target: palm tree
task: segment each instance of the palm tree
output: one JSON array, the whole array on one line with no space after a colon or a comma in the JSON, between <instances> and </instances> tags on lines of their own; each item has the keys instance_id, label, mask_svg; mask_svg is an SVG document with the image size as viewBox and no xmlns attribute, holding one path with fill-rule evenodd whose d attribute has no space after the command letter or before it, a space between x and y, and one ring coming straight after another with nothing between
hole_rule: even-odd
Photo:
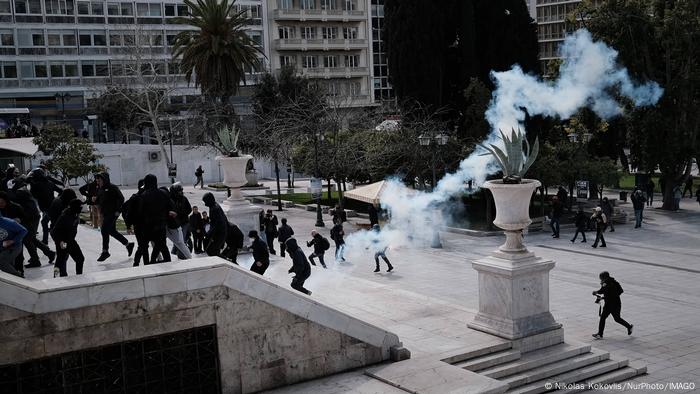
<instances>
[{"instance_id":1,"label":"palm tree","mask_svg":"<svg viewBox=\"0 0 700 394\"><path fill-rule=\"evenodd\" d=\"M180 60L182 70L189 82L195 75L195 86L200 86L204 94L211 97L221 97L224 102L232 95L236 93L241 80L245 81L245 70L259 66L259 55L264 55L257 45L245 32L246 21L245 10L237 13L234 8L235 0L185 0L184 3L190 8L190 16L178 18L177 23L193 26L198 29L180 32L176 37L174 43L173 58Z\"/></svg>"}]
</instances>

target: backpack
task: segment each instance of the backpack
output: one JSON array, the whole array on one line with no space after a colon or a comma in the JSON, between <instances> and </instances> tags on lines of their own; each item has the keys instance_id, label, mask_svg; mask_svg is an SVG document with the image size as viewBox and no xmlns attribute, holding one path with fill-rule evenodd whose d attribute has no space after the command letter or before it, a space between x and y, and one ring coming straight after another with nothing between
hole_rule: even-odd
<instances>
[{"instance_id":1,"label":"backpack","mask_svg":"<svg viewBox=\"0 0 700 394\"><path fill-rule=\"evenodd\" d=\"M327 238L323 237L321 237L321 246L324 251L329 250L330 248L330 243Z\"/></svg>"}]
</instances>

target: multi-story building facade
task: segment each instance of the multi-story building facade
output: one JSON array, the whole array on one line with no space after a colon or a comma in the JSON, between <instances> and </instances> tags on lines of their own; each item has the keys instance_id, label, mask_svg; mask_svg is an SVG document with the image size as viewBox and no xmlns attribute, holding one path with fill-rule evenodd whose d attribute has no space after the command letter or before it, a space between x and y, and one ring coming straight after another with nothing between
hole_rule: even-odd
<instances>
[{"instance_id":1,"label":"multi-story building facade","mask_svg":"<svg viewBox=\"0 0 700 394\"><path fill-rule=\"evenodd\" d=\"M372 63L370 47L371 37L369 26L369 2L365 0L267 0L267 10L269 39L269 67L272 72L279 72L283 66L293 66L300 74L319 81L324 85L329 97L339 105L347 107L365 106L373 103L371 79L372 75L371 67Z\"/></svg>"},{"instance_id":2,"label":"multi-story building facade","mask_svg":"<svg viewBox=\"0 0 700 394\"><path fill-rule=\"evenodd\" d=\"M372 44L371 48L372 54L372 78L373 98L376 103L395 102L395 96L389 79L388 62L388 57L384 34L384 0L370 0L371 14L371 30Z\"/></svg>"},{"instance_id":3,"label":"multi-story building facade","mask_svg":"<svg viewBox=\"0 0 700 394\"><path fill-rule=\"evenodd\" d=\"M581 1L579 0L528 0L528 7L532 18L536 21L537 25L539 48L539 57L543 74L547 72L547 64L552 60L559 58L559 45L562 43L567 32L571 30L571 27L567 20L569 16L577 7Z\"/></svg>"},{"instance_id":4,"label":"multi-story building facade","mask_svg":"<svg viewBox=\"0 0 700 394\"><path fill-rule=\"evenodd\" d=\"M0 107L28 107L34 121L40 123L67 117L73 123L80 123L80 115L90 99L108 84L128 84L133 81L128 72L134 62L134 49L138 48L139 56L152 65L152 72L157 80L169 86L170 101L175 104L191 102L200 92L185 81L171 54L173 41L177 33L188 27L174 23L174 18L187 15L188 9L181 1L173 0L0 0ZM249 20L249 34L262 47L265 41L264 4L263 0L239 0L237 7L246 10ZM253 74L261 70L251 70L250 82L254 79Z\"/></svg>"}]
</instances>

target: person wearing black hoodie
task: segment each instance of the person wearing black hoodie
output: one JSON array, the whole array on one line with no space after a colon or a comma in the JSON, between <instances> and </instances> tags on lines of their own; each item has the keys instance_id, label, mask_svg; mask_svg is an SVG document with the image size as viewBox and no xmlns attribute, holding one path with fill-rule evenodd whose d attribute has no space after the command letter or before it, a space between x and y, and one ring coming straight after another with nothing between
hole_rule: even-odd
<instances>
[{"instance_id":1,"label":"person wearing black hoodie","mask_svg":"<svg viewBox=\"0 0 700 394\"><path fill-rule=\"evenodd\" d=\"M601 285L601 289L591 292L595 296L602 296L604 304L599 313L600 316L598 332L592 336L596 339L602 339L605 326L605 322L608 316L612 315L615 321L624 326L627 330L627 334L631 335L633 330L633 326L620 317L621 309L621 302L620 295L624 292L621 286L607 271L603 271L599 275ZM600 302L600 299L595 302Z\"/></svg>"},{"instance_id":2,"label":"person wearing black hoodie","mask_svg":"<svg viewBox=\"0 0 700 394\"><path fill-rule=\"evenodd\" d=\"M72 200L78 198L74 190L70 188L65 188L58 197L55 197L48 210L48 215L50 220L50 224L49 231L54 227L56 222L63 211L68 205Z\"/></svg>"},{"instance_id":3,"label":"person wearing black hoodie","mask_svg":"<svg viewBox=\"0 0 700 394\"><path fill-rule=\"evenodd\" d=\"M78 191L81 195L85 196L85 200L90 212L90 218L91 224L93 228L99 228L101 225L101 216L96 201L93 197L97 197L98 191L97 181L96 180L99 174L94 174L94 180L80 187Z\"/></svg>"},{"instance_id":4,"label":"person wearing black hoodie","mask_svg":"<svg viewBox=\"0 0 700 394\"><path fill-rule=\"evenodd\" d=\"M227 236L226 243L226 247L221 254L222 257L227 259L237 265L237 257L239 249L243 248L244 240L244 234L236 224L228 222Z\"/></svg>"},{"instance_id":5,"label":"person wearing black hoodie","mask_svg":"<svg viewBox=\"0 0 700 394\"><path fill-rule=\"evenodd\" d=\"M251 230L248 235L251 240L251 247L254 261L250 269L253 272L263 275L269 266L270 262L269 257L269 252L268 247L265 241L260 238L257 231Z\"/></svg>"},{"instance_id":6,"label":"person wearing black hoodie","mask_svg":"<svg viewBox=\"0 0 700 394\"><path fill-rule=\"evenodd\" d=\"M150 264L156 263L158 255L162 255L162 262L171 262L171 257L166 242L167 219L176 217L174 210L173 204L166 191L158 188L156 175L149 174L144 177L144 189L140 197L140 213L144 226L144 236L148 241L153 243L153 250L150 257Z\"/></svg>"},{"instance_id":7,"label":"person wearing black hoodie","mask_svg":"<svg viewBox=\"0 0 700 394\"><path fill-rule=\"evenodd\" d=\"M76 265L76 274L81 275L83 271L83 266L85 258L79 245L75 240L80 219L80 214L82 210L82 202L78 199L74 199L69 202L68 207L64 209L51 230L51 236L56 244L57 257L54 272L54 276L60 275L62 277L67 276L66 264L69 256L73 259Z\"/></svg>"},{"instance_id":8,"label":"person wearing black hoodie","mask_svg":"<svg viewBox=\"0 0 700 394\"><path fill-rule=\"evenodd\" d=\"M313 246L314 252L311 254L309 256L310 263L315 266L314 258L318 258L323 268L327 268L324 260L324 256L325 252L330 246L328 240L315 230L312 230L311 234L312 236L312 240L307 242L307 247Z\"/></svg>"},{"instance_id":9,"label":"person wearing black hoodie","mask_svg":"<svg viewBox=\"0 0 700 394\"><path fill-rule=\"evenodd\" d=\"M176 215L172 216L168 216L166 222L166 238L173 243L173 250L169 253L176 254L180 260L191 259L191 254L187 246L184 241L183 235L178 217L177 208L171 197L172 196L168 188L164 187L159 188L167 195L171 202L173 211Z\"/></svg>"},{"instance_id":10,"label":"person wearing black hoodie","mask_svg":"<svg viewBox=\"0 0 700 394\"><path fill-rule=\"evenodd\" d=\"M25 176L21 176L15 179L12 189L11 199L21 206L24 212L24 220L22 224L28 231L27 235L23 239L24 245L30 256L28 263L24 268L34 268L42 266L41 265L37 251L38 248L49 260L49 264L52 264L56 256L55 252L51 250L48 246L36 238L37 231L41 218L41 214L35 200L27 189L27 181Z\"/></svg>"},{"instance_id":11,"label":"person wearing black hoodie","mask_svg":"<svg viewBox=\"0 0 700 394\"><path fill-rule=\"evenodd\" d=\"M204 222L201 214L197 206L192 206L192 213L189 218L189 223L190 230L192 234L193 242L194 253L199 254L203 252L203 247L202 245L205 231L204 228Z\"/></svg>"},{"instance_id":12,"label":"person wearing black hoodie","mask_svg":"<svg viewBox=\"0 0 700 394\"><path fill-rule=\"evenodd\" d=\"M102 240L102 252L96 261L101 262L110 257L109 248L110 235L126 247L129 256L131 256L134 248L134 243L129 241L120 233L116 230L116 222L121 213L121 209L124 202L124 198L122 193L116 185L111 184L109 174L105 172L95 176L97 187L97 195L92 197L99 208L102 218L101 230Z\"/></svg>"},{"instance_id":13,"label":"person wearing black hoodie","mask_svg":"<svg viewBox=\"0 0 700 394\"><path fill-rule=\"evenodd\" d=\"M574 222L576 227L575 236L570 240L573 244L580 233L582 236L582 243L587 243L586 236L586 230L588 227L588 223L589 219L587 215L586 215L580 206L577 213L574 217Z\"/></svg>"},{"instance_id":14,"label":"person wearing black hoodie","mask_svg":"<svg viewBox=\"0 0 700 394\"><path fill-rule=\"evenodd\" d=\"M342 224L342 219L339 217L334 219L334 225L330 233L331 238L335 244L335 261L346 262L343 255L345 247L344 234L345 236L344 230Z\"/></svg>"},{"instance_id":15,"label":"person wearing black hoodie","mask_svg":"<svg viewBox=\"0 0 700 394\"><path fill-rule=\"evenodd\" d=\"M292 280L291 287L296 290L305 294L310 295L313 293L304 287L305 281L310 277L311 271L311 267L306 257L294 238L288 238L285 243L285 247L289 253L290 257L292 260L293 266L289 269L288 273L294 273L295 275Z\"/></svg>"},{"instance_id":16,"label":"person wearing black hoodie","mask_svg":"<svg viewBox=\"0 0 700 394\"><path fill-rule=\"evenodd\" d=\"M287 219L282 217L281 221L281 225L278 231L278 238L280 245L281 257L285 257L286 241L294 235L294 231L293 231L292 227L287 224Z\"/></svg>"},{"instance_id":17,"label":"person wearing black hoodie","mask_svg":"<svg viewBox=\"0 0 700 394\"><path fill-rule=\"evenodd\" d=\"M142 258L145 266L149 264L149 241L145 229L145 225L141 211L141 195L144 189L144 180L140 179L137 184L137 192L132 195L123 205L122 209L122 213L128 233L133 231L137 241L137 247L134 256L134 268L139 265Z\"/></svg>"},{"instance_id":18,"label":"person wearing black hoodie","mask_svg":"<svg viewBox=\"0 0 700 394\"><path fill-rule=\"evenodd\" d=\"M42 229L42 242L46 244L48 243L49 233L49 225L50 219L48 211L55 197L54 193L61 193L63 189L61 183L47 175L44 169L38 168L31 171L27 177L27 181L29 182L31 194L36 200L42 215L41 223Z\"/></svg>"},{"instance_id":19,"label":"person wearing black hoodie","mask_svg":"<svg viewBox=\"0 0 700 394\"><path fill-rule=\"evenodd\" d=\"M174 210L177 215L173 220L177 226L177 230L180 234L179 238L169 226L169 237L174 245L171 254L176 252L180 259L187 259L191 258L191 246L189 226L189 216L192 211L191 204L184 194L184 190L180 182L175 182L169 189L169 194L174 206ZM174 242L173 238L177 239L178 243ZM177 244L181 241L181 244Z\"/></svg>"},{"instance_id":20,"label":"person wearing black hoodie","mask_svg":"<svg viewBox=\"0 0 700 394\"><path fill-rule=\"evenodd\" d=\"M227 238L228 219L220 206L216 203L215 198L211 192L206 192L203 197L202 200L209 209L209 213L210 225L209 230L205 235L206 243L205 247L206 253L210 256L219 256Z\"/></svg>"}]
</instances>

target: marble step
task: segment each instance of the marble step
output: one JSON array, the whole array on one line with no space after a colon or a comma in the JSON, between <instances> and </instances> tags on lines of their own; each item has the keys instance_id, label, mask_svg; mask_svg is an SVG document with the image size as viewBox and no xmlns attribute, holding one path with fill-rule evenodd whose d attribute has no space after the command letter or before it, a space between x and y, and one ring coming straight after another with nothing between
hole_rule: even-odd
<instances>
[{"instance_id":1,"label":"marble step","mask_svg":"<svg viewBox=\"0 0 700 394\"><path fill-rule=\"evenodd\" d=\"M453 365L463 369L475 372L519 359L521 356L520 350L506 350L470 359L454 364Z\"/></svg>"},{"instance_id":2,"label":"marble step","mask_svg":"<svg viewBox=\"0 0 700 394\"><path fill-rule=\"evenodd\" d=\"M570 389L556 391L559 393L563 393L570 394L582 392L593 389L597 386L605 385L623 382L625 381L646 373L646 367L637 368L633 366L628 366L623 368L599 375L593 378L584 381L574 387Z\"/></svg>"},{"instance_id":3,"label":"marble step","mask_svg":"<svg viewBox=\"0 0 700 394\"><path fill-rule=\"evenodd\" d=\"M444 354L439 358L444 362L450 364L455 364L464 361L506 350L510 350L512 347L512 342L500 342L492 345L471 347L454 351Z\"/></svg>"},{"instance_id":4,"label":"marble step","mask_svg":"<svg viewBox=\"0 0 700 394\"><path fill-rule=\"evenodd\" d=\"M554 376L585 367L609 359L609 353L594 349L593 351L548 364L512 375L500 380L508 384L510 389L518 387Z\"/></svg>"},{"instance_id":5,"label":"marble step","mask_svg":"<svg viewBox=\"0 0 700 394\"><path fill-rule=\"evenodd\" d=\"M590 352L592 346L581 344L574 344L562 343L522 354L520 359L504 364L499 365L478 371L481 374L492 378L499 379L526 371L559 361L567 359L586 353Z\"/></svg>"},{"instance_id":6,"label":"marble step","mask_svg":"<svg viewBox=\"0 0 700 394\"><path fill-rule=\"evenodd\" d=\"M556 383L563 384L569 384L579 382L607 373L627 367L628 360L619 361L611 360L606 360L597 363L548 378L544 379L513 389L507 391L508 393L527 394L535 394L547 392L553 390Z\"/></svg>"}]
</instances>

